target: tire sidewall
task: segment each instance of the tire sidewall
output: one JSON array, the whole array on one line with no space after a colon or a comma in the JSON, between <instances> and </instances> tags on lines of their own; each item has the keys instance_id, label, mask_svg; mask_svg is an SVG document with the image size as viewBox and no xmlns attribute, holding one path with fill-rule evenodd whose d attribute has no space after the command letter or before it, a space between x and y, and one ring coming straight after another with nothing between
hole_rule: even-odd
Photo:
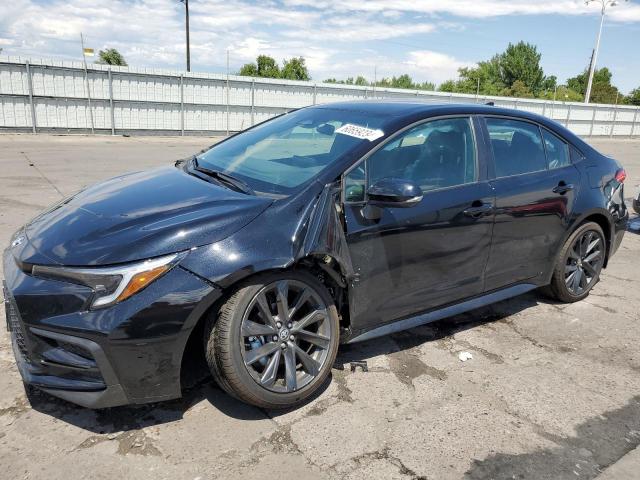
<instances>
[{"instance_id":1,"label":"tire sidewall","mask_svg":"<svg viewBox=\"0 0 640 480\"><path fill-rule=\"evenodd\" d=\"M603 255L606 259L606 251L607 247L605 235L600 225L594 222L589 222L582 225L573 232L569 237L563 247L562 252L557 262L555 273L557 277L555 280L556 283L555 288L559 290L561 295L568 297L573 301L578 301L588 296L592 288L598 283L599 279L592 281L585 291L577 295L570 291L565 282L564 271L570 250L577 238L583 235L588 231L593 231L598 234L603 245ZM603 267L601 266L597 276L599 276Z\"/></svg>"},{"instance_id":2,"label":"tire sidewall","mask_svg":"<svg viewBox=\"0 0 640 480\"><path fill-rule=\"evenodd\" d=\"M237 305L230 322L229 345L215 347L228 348L236 378L240 381L242 390L259 400L259 402L277 406L287 407L303 401L312 395L324 382L331 370L337 353L339 336L339 319L334 302L324 286L313 276L305 272L290 271L257 276L247 284L240 288L241 298ZM327 357L317 377L308 384L294 392L286 393L272 392L258 385L245 366L242 352L244 339L241 334L241 326L243 317L252 300L259 291L267 285L279 280L294 280L303 282L315 291L326 305L330 323L331 335L331 341Z\"/></svg>"}]
</instances>

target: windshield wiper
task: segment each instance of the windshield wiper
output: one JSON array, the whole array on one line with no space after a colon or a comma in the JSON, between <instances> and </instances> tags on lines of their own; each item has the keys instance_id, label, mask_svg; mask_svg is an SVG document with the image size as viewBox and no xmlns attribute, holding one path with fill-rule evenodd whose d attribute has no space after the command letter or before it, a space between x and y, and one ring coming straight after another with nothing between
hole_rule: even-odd
<instances>
[{"instance_id":1,"label":"windshield wiper","mask_svg":"<svg viewBox=\"0 0 640 480\"><path fill-rule=\"evenodd\" d=\"M192 159L195 171L205 174L214 178L235 190L246 194L255 195L255 191L245 182L228 174L218 170L215 170L200 166L197 157L194 155Z\"/></svg>"}]
</instances>

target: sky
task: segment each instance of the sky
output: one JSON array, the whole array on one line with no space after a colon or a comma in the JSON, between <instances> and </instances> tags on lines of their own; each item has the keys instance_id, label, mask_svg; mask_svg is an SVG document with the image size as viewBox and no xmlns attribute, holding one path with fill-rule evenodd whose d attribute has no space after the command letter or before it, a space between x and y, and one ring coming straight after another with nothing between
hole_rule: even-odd
<instances>
[{"instance_id":1,"label":"sky","mask_svg":"<svg viewBox=\"0 0 640 480\"><path fill-rule=\"evenodd\" d=\"M582 0L190 0L191 54L192 71L225 73L228 49L231 74L260 54L267 54L279 61L296 56L304 56L314 81L362 75L369 79L408 73L415 80L439 83L457 76L458 68L472 65L505 50L508 44L523 40L538 46L545 74L557 76L561 82L581 72L588 65L600 20L599 2L587 4ZM117 48L131 66L185 70L184 4L177 0L0 0L0 47L3 55L81 59L80 33L84 33L86 46L97 49ZM613 73L613 82L625 93L640 86L640 0L619 1L619 5L608 8L597 66L607 66Z\"/></svg>"}]
</instances>

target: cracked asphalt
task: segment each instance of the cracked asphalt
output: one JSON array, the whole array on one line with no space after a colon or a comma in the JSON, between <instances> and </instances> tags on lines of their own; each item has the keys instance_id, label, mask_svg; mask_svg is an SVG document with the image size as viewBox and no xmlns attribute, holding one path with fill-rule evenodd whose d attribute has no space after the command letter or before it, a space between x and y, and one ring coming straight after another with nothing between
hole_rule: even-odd
<instances>
[{"instance_id":1,"label":"cracked asphalt","mask_svg":"<svg viewBox=\"0 0 640 480\"><path fill-rule=\"evenodd\" d=\"M584 302L568 305L554 303L535 292L439 322L387 337L341 348L332 376L318 396L301 408L291 411L266 411L241 404L221 392L208 377L194 374L182 399L165 403L90 411L34 391L25 392L13 359L7 332L0 332L0 462L3 478L20 479L132 478L151 479L246 479L274 477L285 479L591 479L640 445L640 297L640 235L630 231L591 295ZM12 232L48 205L92 182L124 172L169 163L213 142L207 138L111 137L0 135L0 245L7 245ZM602 139L591 143L620 160L627 170L626 198L636 195L640 181L640 141ZM349 368L354 361L367 361L368 372ZM461 363L459 352L471 352L473 359Z\"/></svg>"}]
</instances>

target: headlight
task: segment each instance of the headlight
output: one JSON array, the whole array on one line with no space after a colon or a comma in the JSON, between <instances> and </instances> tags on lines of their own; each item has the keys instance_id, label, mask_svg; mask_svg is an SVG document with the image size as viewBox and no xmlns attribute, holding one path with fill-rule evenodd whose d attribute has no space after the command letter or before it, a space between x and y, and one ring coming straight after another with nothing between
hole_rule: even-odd
<instances>
[{"instance_id":1,"label":"headlight","mask_svg":"<svg viewBox=\"0 0 640 480\"><path fill-rule=\"evenodd\" d=\"M70 282L90 287L94 292L91 308L101 308L117 303L126 299L145 288L172 268L184 257L186 253L178 253L121 266L105 267L72 268L34 265L31 272L34 276Z\"/></svg>"}]
</instances>

